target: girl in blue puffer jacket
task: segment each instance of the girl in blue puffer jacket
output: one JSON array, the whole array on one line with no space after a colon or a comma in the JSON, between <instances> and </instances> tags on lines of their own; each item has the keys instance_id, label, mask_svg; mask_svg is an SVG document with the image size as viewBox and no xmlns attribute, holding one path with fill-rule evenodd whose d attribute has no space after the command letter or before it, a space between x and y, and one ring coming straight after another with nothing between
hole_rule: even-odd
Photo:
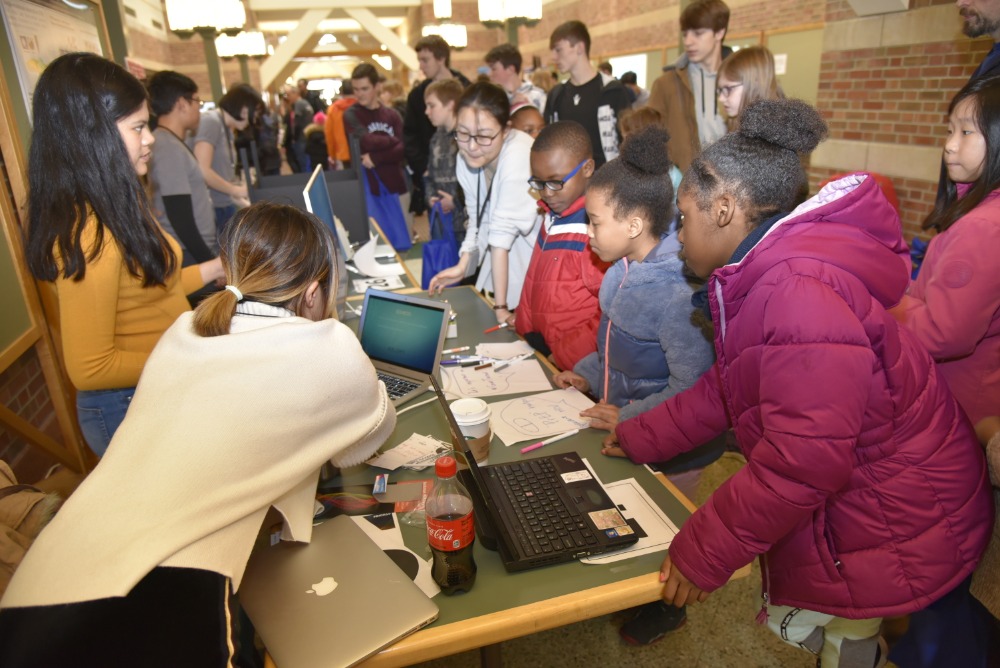
<instances>
[{"instance_id":1,"label":"girl in blue puffer jacket","mask_svg":"<svg viewBox=\"0 0 1000 668\"><path fill-rule=\"evenodd\" d=\"M598 333L598 350L579 361L572 371L564 371L553 377L557 385L592 392L601 402L580 414L596 428L612 430L618 422L639 415L693 385L715 360L711 344L691 304L698 281L684 269L676 233L667 233L674 216L674 197L670 174L671 165L666 148L668 136L664 128L651 125L625 141L620 157L607 163L595 173L585 195L591 248L604 262L614 262L602 281L599 298L602 313ZM622 627L622 637L631 644L650 644L685 622L684 609L656 603L640 608L636 616ZM674 461L656 464L689 499L696 492L702 469L721 455L724 446L719 439Z\"/></svg>"}]
</instances>

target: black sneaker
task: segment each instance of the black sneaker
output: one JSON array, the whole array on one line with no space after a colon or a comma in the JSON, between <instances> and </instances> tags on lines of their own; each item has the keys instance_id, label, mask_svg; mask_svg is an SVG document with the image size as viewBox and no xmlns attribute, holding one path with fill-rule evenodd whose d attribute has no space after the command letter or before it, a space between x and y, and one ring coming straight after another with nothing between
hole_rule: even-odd
<instances>
[{"instance_id":1,"label":"black sneaker","mask_svg":"<svg viewBox=\"0 0 1000 668\"><path fill-rule=\"evenodd\" d=\"M650 645L660 640L668 633L682 627L686 622L686 608L668 605L661 601L656 601L637 608L636 614L619 629L619 633L625 642L631 645L640 646Z\"/></svg>"}]
</instances>

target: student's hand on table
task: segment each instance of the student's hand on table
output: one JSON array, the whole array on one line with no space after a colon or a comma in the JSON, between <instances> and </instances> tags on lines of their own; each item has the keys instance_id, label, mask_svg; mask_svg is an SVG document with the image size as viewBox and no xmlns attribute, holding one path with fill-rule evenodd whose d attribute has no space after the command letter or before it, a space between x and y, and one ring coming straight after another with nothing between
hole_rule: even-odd
<instances>
[{"instance_id":1,"label":"student's hand on table","mask_svg":"<svg viewBox=\"0 0 1000 668\"><path fill-rule=\"evenodd\" d=\"M498 324L502 324L510 320L512 324L514 318L514 314L507 309L494 309L494 313L497 320Z\"/></svg>"},{"instance_id":2,"label":"student's hand on table","mask_svg":"<svg viewBox=\"0 0 1000 668\"><path fill-rule=\"evenodd\" d=\"M660 569L660 581L664 583L662 597L665 603L679 607L705 601L709 594L699 588L692 582L676 567L672 563L668 552Z\"/></svg>"},{"instance_id":3,"label":"student's hand on table","mask_svg":"<svg viewBox=\"0 0 1000 668\"><path fill-rule=\"evenodd\" d=\"M229 194L234 201L239 200L244 200L249 202L249 198L247 186L242 184L233 184L233 187ZM238 208L239 204L237 204Z\"/></svg>"},{"instance_id":4,"label":"student's hand on table","mask_svg":"<svg viewBox=\"0 0 1000 668\"><path fill-rule=\"evenodd\" d=\"M440 294L446 286L458 282L463 278L465 273L463 268L459 265L442 270L432 278L429 284L428 291L429 295Z\"/></svg>"},{"instance_id":5,"label":"student's hand on table","mask_svg":"<svg viewBox=\"0 0 1000 668\"><path fill-rule=\"evenodd\" d=\"M511 313L509 317L505 321L510 328L513 328L515 324L516 320L516 313Z\"/></svg>"},{"instance_id":6,"label":"student's hand on table","mask_svg":"<svg viewBox=\"0 0 1000 668\"><path fill-rule=\"evenodd\" d=\"M245 197L231 197L232 201L237 209L242 209L250 206L250 200Z\"/></svg>"},{"instance_id":7,"label":"student's hand on table","mask_svg":"<svg viewBox=\"0 0 1000 668\"><path fill-rule=\"evenodd\" d=\"M583 377L570 370L566 370L558 373L553 376L552 380L558 388L564 388L573 387L582 392L588 392L590 388L588 381Z\"/></svg>"},{"instance_id":8,"label":"student's hand on table","mask_svg":"<svg viewBox=\"0 0 1000 668\"><path fill-rule=\"evenodd\" d=\"M366 153L362 155L362 162L363 166L369 169L374 169L375 166L371 158L370 154Z\"/></svg>"},{"instance_id":9,"label":"student's hand on table","mask_svg":"<svg viewBox=\"0 0 1000 668\"><path fill-rule=\"evenodd\" d=\"M983 419L976 424L975 428L978 439L983 446L989 443L992 437L1000 431L1000 416L992 416Z\"/></svg>"},{"instance_id":10,"label":"student's hand on table","mask_svg":"<svg viewBox=\"0 0 1000 668\"><path fill-rule=\"evenodd\" d=\"M590 426L596 429L601 429L613 432L615 427L619 421L619 407L605 403L603 401L579 413L581 417L586 417L591 419Z\"/></svg>"},{"instance_id":11,"label":"student's hand on table","mask_svg":"<svg viewBox=\"0 0 1000 668\"><path fill-rule=\"evenodd\" d=\"M624 458L628 456L620 446L616 432L612 430L609 435L604 438L601 453L606 456Z\"/></svg>"}]
</instances>

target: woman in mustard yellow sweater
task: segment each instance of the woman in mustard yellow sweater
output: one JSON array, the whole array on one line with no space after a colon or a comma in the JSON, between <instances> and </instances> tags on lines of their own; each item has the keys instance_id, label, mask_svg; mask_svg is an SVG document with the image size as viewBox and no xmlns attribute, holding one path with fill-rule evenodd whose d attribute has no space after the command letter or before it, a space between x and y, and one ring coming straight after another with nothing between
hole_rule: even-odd
<instances>
[{"instance_id":1,"label":"woman in mustard yellow sweater","mask_svg":"<svg viewBox=\"0 0 1000 668\"><path fill-rule=\"evenodd\" d=\"M53 282L58 296L63 359L71 381L78 390L77 409L81 429L92 450L101 456L125 414L144 364L160 336L188 306L186 295L223 276L219 259L182 269L180 246L157 225L139 178L146 173L153 145L145 87L123 67L91 53L69 53L54 60L39 78L33 101L33 136L29 156L29 190L26 253L29 267L36 279Z\"/></svg>"}]
</instances>

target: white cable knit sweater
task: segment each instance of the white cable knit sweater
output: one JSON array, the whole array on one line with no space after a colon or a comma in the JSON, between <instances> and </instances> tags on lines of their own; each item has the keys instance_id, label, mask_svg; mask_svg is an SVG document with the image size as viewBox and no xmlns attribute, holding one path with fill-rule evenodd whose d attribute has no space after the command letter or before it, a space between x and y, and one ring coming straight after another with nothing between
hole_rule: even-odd
<instances>
[{"instance_id":1,"label":"white cable knit sweater","mask_svg":"<svg viewBox=\"0 0 1000 668\"><path fill-rule=\"evenodd\" d=\"M272 504L285 516L284 538L306 542L311 539L313 500L319 467L329 458L342 467L362 462L388 438L395 425L395 412L353 332L335 320L313 322L272 306L242 303L229 335L205 338L192 332L192 313L185 313L163 336L147 362L125 420L115 436L106 455L35 542L15 574L0 607L16 607L70 603L124 595L155 566L199 568L224 574L238 587L263 517Z\"/></svg>"}]
</instances>

